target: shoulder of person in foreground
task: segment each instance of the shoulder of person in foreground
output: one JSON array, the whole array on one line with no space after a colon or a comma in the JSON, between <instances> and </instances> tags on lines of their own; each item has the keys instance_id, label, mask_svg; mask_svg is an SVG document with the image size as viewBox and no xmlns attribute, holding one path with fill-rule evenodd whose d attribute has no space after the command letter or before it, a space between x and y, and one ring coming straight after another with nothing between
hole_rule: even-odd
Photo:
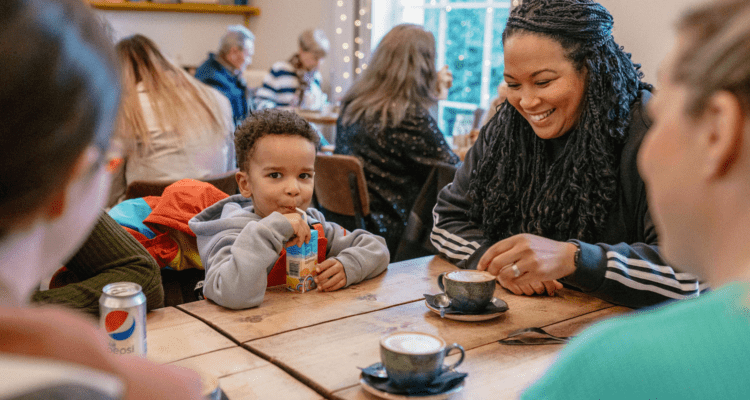
<instances>
[{"instance_id":1,"label":"shoulder of person in foreground","mask_svg":"<svg viewBox=\"0 0 750 400\"><path fill-rule=\"evenodd\" d=\"M115 355L109 352L103 331L90 320L66 310L53 307L37 308L16 308L0 307L0 354L0 358L15 355L26 359L53 360L91 368L117 377L124 383L125 393L124 398L130 400L163 399L201 399L199 376L194 372L186 369L169 366L160 366L140 357L124 357Z\"/></svg>"},{"instance_id":2,"label":"shoulder of person in foreground","mask_svg":"<svg viewBox=\"0 0 750 400\"><path fill-rule=\"evenodd\" d=\"M67 270L72 274L72 282L64 286L34 293L32 301L42 303L59 304L84 311L93 315L99 315L99 301L103 287L110 283L126 281L138 283L147 299L147 306L149 310L162 307L164 302L164 293L161 280L160 269L156 261L138 241L119 225L106 213L102 213L93 230L84 244L66 265Z\"/></svg>"},{"instance_id":3,"label":"shoulder of person in foreground","mask_svg":"<svg viewBox=\"0 0 750 400\"><path fill-rule=\"evenodd\" d=\"M341 262L347 277L347 286L375 277L386 270L390 259L390 255L384 238L360 229L350 232L335 223L325 221L323 214L313 208L308 208L307 213L323 225L326 238L328 241L326 258L334 258Z\"/></svg>"},{"instance_id":4,"label":"shoulder of person in foreground","mask_svg":"<svg viewBox=\"0 0 750 400\"><path fill-rule=\"evenodd\" d=\"M216 303L228 308L241 309L258 306L262 302L267 283L267 276L277 259L286 242L293 234L293 228L284 215L275 212L263 219L252 211L252 201L238 194L222 200L207 208L189 221L189 226L196 235L199 253L205 269L204 295Z\"/></svg>"},{"instance_id":5,"label":"shoulder of person in foreground","mask_svg":"<svg viewBox=\"0 0 750 400\"><path fill-rule=\"evenodd\" d=\"M551 398L558 399L607 398L627 399L642 398L736 398L737 389L750 390L750 383L744 378L750 371L750 361L745 357L736 358L738 349L747 349L750 345L750 314L746 302L749 284L742 283L729 285L699 298L675 302L659 307L603 321L579 334L560 354L558 359L545 375L524 394L523 399Z\"/></svg>"}]
</instances>

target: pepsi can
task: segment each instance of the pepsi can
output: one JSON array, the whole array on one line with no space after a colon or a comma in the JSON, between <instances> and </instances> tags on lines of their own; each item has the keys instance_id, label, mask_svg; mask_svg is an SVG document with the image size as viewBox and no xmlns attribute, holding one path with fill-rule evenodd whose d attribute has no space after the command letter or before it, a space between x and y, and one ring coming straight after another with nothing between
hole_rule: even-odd
<instances>
[{"instance_id":1,"label":"pepsi can","mask_svg":"<svg viewBox=\"0 0 750 400\"><path fill-rule=\"evenodd\" d=\"M145 358L147 352L146 335L146 298L140 285L130 282L119 282L106 285L100 298L99 303L101 326L108 335L108 348L112 353L122 355L137 355Z\"/></svg>"}]
</instances>

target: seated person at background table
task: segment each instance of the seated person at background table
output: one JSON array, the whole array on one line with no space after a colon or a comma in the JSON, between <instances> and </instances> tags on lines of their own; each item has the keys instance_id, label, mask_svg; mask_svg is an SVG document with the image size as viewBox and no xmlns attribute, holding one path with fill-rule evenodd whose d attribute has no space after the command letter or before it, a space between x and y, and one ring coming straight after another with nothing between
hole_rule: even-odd
<instances>
[{"instance_id":1,"label":"seated person at background table","mask_svg":"<svg viewBox=\"0 0 750 400\"><path fill-rule=\"evenodd\" d=\"M195 77L202 82L211 86L216 89L229 99L232 108L234 124L238 126L251 110L251 95L248 90L243 74L246 68L251 64L254 53L254 34L242 25L233 25L228 27L227 32L221 37L218 54L210 53L208 59L196 69Z\"/></svg>"},{"instance_id":2,"label":"seated person at background table","mask_svg":"<svg viewBox=\"0 0 750 400\"><path fill-rule=\"evenodd\" d=\"M613 318L584 331L561 352L558 360L540 381L524 394L523 399L745 399L750 390L750 288L750 99L750 3L745 0L713 1L685 15L679 22L677 44L662 66L659 77L660 87L649 107L654 123L644 140L638 163L648 189L648 199L660 237L660 247L669 261L708 279L714 289L700 298L687 300L628 316Z\"/></svg>"},{"instance_id":3,"label":"seated person at background table","mask_svg":"<svg viewBox=\"0 0 750 400\"><path fill-rule=\"evenodd\" d=\"M299 50L287 61L280 61L273 64L270 71L264 79L263 85L258 88L255 97L256 104L258 109L277 107L299 107L305 109L319 110L327 100L327 96L323 92L320 85L321 75L318 69L319 65L329 52L330 43L322 29L304 31L298 38Z\"/></svg>"},{"instance_id":4,"label":"seated person at background table","mask_svg":"<svg viewBox=\"0 0 750 400\"><path fill-rule=\"evenodd\" d=\"M603 6L590 0L528 0L512 11L503 34L507 99L493 119L484 127L452 183L439 192L431 240L441 253L462 268L475 268L496 274L500 283L515 294L552 293L562 286L557 280L610 302L640 308L667 300L697 296L705 288L695 276L678 272L667 266L658 253L657 234L649 215L644 185L637 171L636 154L649 124L644 107L651 95L651 85L641 81L642 73L611 36L613 18Z\"/></svg>"},{"instance_id":5,"label":"seated person at background table","mask_svg":"<svg viewBox=\"0 0 750 400\"><path fill-rule=\"evenodd\" d=\"M0 6L0 131L0 319L0 370L17 372L18 376L5 375L0 386L0 398L113 399L201 399L198 375L170 366L159 366L139 357L122 357L111 353L106 344L106 335L91 318L59 308L37 308L29 306L28 301L41 280L59 268L87 237L101 214L111 177L107 160L109 141L119 104L119 76L111 43L88 5L78 0L4 0ZM49 368L60 372L58 381L50 381ZM106 382L111 390L100 391ZM93 380L90 372L99 374Z\"/></svg>"},{"instance_id":6,"label":"seated person at background table","mask_svg":"<svg viewBox=\"0 0 750 400\"><path fill-rule=\"evenodd\" d=\"M124 194L128 184L134 181L175 181L186 178L201 179L235 169L234 151L232 141L233 126L230 103L218 91L198 81L182 69L164 57L152 40L140 35L135 35L118 41L116 49L122 69L123 83L123 96L117 138L126 155L122 168L114 179L112 193L113 201Z\"/></svg>"},{"instance_id":7,"label":"seated person at background table","mask_svg":"<svg viewBox=\"0 0 750 400\"><path fill-rule=\"evenodd\" d=\"M293 112L270 109L253 113L234 134L240 171L236 175L241 193L215 203L191 219L189 225L197 237L198 247L205 271L204 295L218 304L232 309L243 309L261 305L267 284L267 278L285 246L307 243L312 235L307 221L316 220L322 225L327 243L325 260L318 264L315 280L320 291L333 291L376 276L387 268L390 257L384 240L363 230L347 231L336 223L327 222L319 211L310 207L313 192L314 168L318 136L310 124ZM297 212L305 209L306 217Z\"/></svg>"},{"instance_id":8,"label":"seated person at background table","mask_svg":"<svg viewBox=\"0 0 750 400\"><path fill-rule=\"evenodd\" d=\"M428 109L437 102L438 92L445 91L438 86L439 74L435 67L435 41L433 35L418 25L404 24L395 27L383 38L374 53L368 67L358 78L343 98L342 111L338 120L334 154L356 155L362 161L368 188L371 212L367 227L370 231L385 237L390 251L394 254L406 224L411 209L421 188L434 165L439 162L455 164L460 160L450 149Z\"/></svg>"},{"instance_id":9,"label":"seated person at background table","mask_svg":"<svg viewBox=\"0 0 750 400\"><path fill-rule=\"evenodd\" d=\"M32 302L38 303L57 304L80 310L99 317L99 301L103 287L110 283L127 281L136 283L140 285L147 300L147 311L164 306L164 294L159 267L155 260L140 243L106 213L102 211L88 238L69 261L65 263L65 270L56 274L53 283L59 283L59 287L50 286L49 290L36 291L31 298Z\"/></svg>"}]
</instances>

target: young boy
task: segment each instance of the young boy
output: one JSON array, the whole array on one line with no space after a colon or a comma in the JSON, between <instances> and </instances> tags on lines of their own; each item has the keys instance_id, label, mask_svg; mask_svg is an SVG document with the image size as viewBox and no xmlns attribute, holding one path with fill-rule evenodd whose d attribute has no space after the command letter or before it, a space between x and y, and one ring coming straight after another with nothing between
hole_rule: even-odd
<instances>
[{"instance_id":1,"label":"young boy","mask_svg":"<svg viewBox=\"0 0 750 400\"><path fill-rule=\"evenodd\" d=\"M227 308L242 309L261 305L267 284L267 278L286 246L307 243L311 237L310 223L320 222L327 242L325 260L319 263L315 271L315 281L320 291L333 291L378 275L386 269L390 257L384 239L362 230L348 232L337 224L326 222L322 214L310 206L314 185L314 169L318 136L312 127L303 119L291 111L267 110L250 115L235 133L235 144L240 171L236 174L241 193L218 202L204 210L189 221L189 225L197 237L198 248L206 272L204 296Z\"/></svg>"}]
</instances>

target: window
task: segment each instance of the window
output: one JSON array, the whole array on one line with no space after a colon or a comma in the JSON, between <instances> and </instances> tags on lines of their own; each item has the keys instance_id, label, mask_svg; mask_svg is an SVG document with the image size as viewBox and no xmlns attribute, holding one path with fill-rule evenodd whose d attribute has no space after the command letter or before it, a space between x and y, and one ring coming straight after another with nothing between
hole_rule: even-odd
<instances>
[{"instance_id":1,"label":"window","mask_svg":"<svg viewBox=\"0 0 750 400\"><path fill-rule=\"evenodd\" d=\"M503 58L502 35L511 7L517 5L518 0L401 0L390 2L383 2L376 0L372 2L373 34L372 43L374 48L383 36L394 26L401 23L410 23L422 25L434 35L437 48L437 68L447 64L453 74L453 86L450 90L447 100L441 101L438 107L438 123L444 135L449 136L454 133L466 133L471 127L474 111L479 108L487 109L491 100L497 95L497 87L503 78Z\"/></svg>"},{"instance_id":2,"label":"window","mask_svg":"<svg viewBox=\"0 0 750 400\"><path fill-rule=\"evenodd\" d=\"M503 78L504 62L501 38L511 7L517 5L518 0L490 0L481 1L463 0L401 0L390 2L383 2L376 0L372 3L373 33L373 49L383 36L393 26L400 23L413 23L423 25L436 37L437 58L436 63L438 69L447 64L453 74L453 85L446 100L439 103L438 110L438 120L441 131L447 136L457 133L466 133L471 126L474 112L479 107L486 109L491 101L497 94L496 88Z\"/></svg>"}]
</instances>

